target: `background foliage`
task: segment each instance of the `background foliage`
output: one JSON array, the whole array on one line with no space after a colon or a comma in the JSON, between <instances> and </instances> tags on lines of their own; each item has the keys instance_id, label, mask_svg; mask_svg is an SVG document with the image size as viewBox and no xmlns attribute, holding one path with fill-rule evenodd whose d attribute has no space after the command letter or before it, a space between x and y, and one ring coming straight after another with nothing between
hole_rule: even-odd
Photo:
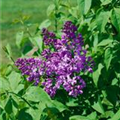
<instances>
[{"instance_id":1,"label":"background foliage","mask_svg":"<svg viewBox=\"0 0 120 120\"><path fill-rule=\"evenodd\" d=\"M5 46L4 49L8 57L12 62L5 67L1 67L0 84L0 95L1 93L0 102L0 107L1 111L0 115L0 119L7 120L120 120L120 58L119 56L120 50L120 0L77 0L75 5L73 6L71 0L67 1L61 0L55 0L49 6L47 10L47 14L48 18L42 22L39 26L37 26L36 30L31 33L28 29L33 26L25 23L28 18L27 16L23 16L19 19L15 20L16 24L21 24L24 28L23 30L18 32L16 36L16 44L19 50L19 54L24 57L35 56L39 56L42 49L42 40L41 36L40 31L43 27L47 27L47 28L56 32L59 36L61 29L62 24L66 21L70 20L76 24L79 28L79 32L83 35L85 46L88 51L88 55L92 55L95 62L95 66L93 74L86 77L86 74L84 77L87 81L87 86L84 90L84 94L81 95L77 98L68 97L68 96L60 91L53 100L39 87L34 86L26 81L24 77L22 77L20 73L14 65L14 61L11 55L12 53L10 45Z\"/></svg>"},{"instance_id":2,"label":"background foliage","mask_svg":"<svg viewBox=\"0 0 120 120\"><path fill-rule=\"evenodd\" d=\"M21 55L16 53L19 53L19 48L18 50L14 42L15 41L16 33L16 32L21 30L22 28L23 30L23 26L20 25L22 24L14 24L14 23L16 20L17 17L18 19L23 16L28 16L29 19L24 23L27 24L29 23L33 25L30 28L31 33L34 29L35 31L36 26L38 26L38 23L42 22L47 17L45 13L47 6L53 1L47 0L44 3L44 0L9 0L1 0L1 15L0 19L1 33L0 32L1 36L0 42L1 42L0 50L1 52L0 57L2 57L1 62L5 63L9 61L5 56L3 51L2 50L2 46L6 45L8 42L12 48L13 54L11 55L15 58L19 57Z\"/></svg>"}]
</instances>

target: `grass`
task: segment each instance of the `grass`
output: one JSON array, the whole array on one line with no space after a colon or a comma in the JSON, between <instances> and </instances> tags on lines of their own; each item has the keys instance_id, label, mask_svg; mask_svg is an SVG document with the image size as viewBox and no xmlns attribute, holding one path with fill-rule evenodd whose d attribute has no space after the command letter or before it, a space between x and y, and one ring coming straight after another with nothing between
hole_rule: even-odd
<instances>
[{"instance_id":1,"label":"grass","mask_svg":"<svg viewBox=\"0 0 120 120\"><path fill-rule=\"evenodd\" d=\"M47 18L46 11L49 4L52 3L52 0L2 0L2 15L0 20L1 30L1 36L0 41L2 44L0 48L1 54L0 53L0 58L2 58L2 61L1 59L0 63L4 63L8 62L8 60L5 55L4 50L3 52L2 47L7 45L9 43L12 49L13 53L13 58L15 58L19 56L18 51L18 49L15 43L16 37L15 39L16 34L21 28L21 24L12 24L13 21L17 18L19 18L21 13L25 15L27 15L31 16L29 20L27 21L33 24L39 23L37 24L39 24L44 20ZM33 30L35 29L34 27Z\"/></svg>"}]
</instances>

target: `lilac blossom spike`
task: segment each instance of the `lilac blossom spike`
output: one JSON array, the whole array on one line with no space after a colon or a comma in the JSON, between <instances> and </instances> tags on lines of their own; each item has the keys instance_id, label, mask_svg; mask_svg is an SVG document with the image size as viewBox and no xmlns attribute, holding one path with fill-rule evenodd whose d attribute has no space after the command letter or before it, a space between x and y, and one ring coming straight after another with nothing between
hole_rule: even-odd
<instances>
[{"instance_id":1,"label":"lilac blossom spike","mask_svg":"<svg viewBox=\"0 0 120 120\"><path fill-rule=\"evenodd\" d=\"M76 97L81 94L83 94L83 90L86 86L85 79L84 81L80 75L81 71L84 75L85 72L89 72L89 73L93 72L93 68L94 64L92 58L87 56L87 50L85 50L83 46L84 44L82 36L78 31L76 26L70 21L66 21L63 27L61 38L57 39L55 33L51 32L44 28L42 31L44 45L47 47L42 51L41 56L41 58L19 58L16 62L15 64L24 76L26 76L28 81L34 81L37 86L41 80L40 79L41 77L45 79L42 81L42 85L45 91L53 98L56 94L57 90L61 88L65 90L68 94L70 96ZM53 50L51 50L51 46Z\"/></svg>"}]
</instances>

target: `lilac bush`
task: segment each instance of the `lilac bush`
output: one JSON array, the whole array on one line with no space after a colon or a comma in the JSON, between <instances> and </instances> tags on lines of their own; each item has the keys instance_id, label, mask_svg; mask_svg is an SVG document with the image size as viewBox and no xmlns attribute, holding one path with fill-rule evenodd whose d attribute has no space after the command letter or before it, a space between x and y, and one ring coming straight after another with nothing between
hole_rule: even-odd
<instances>
[{"instance_id":1,"label":"lilac bush","mask_svg":"<svg viewBox=\"0 0 120 120\"><path fill-rule=\"evenodd\" d=\"M63 89L71 96L76 97L84 92L83 91L83 90L86 86L86 82L82 78L80 75L82 72L83 74L87 72L91 73L94 70L92 70L94 63L91 57L86 55L87 51L83 46L84 44L82 36L78 31L77 26L76 26L70 21L66 21L63 27L61 38L57 38L54 32L49 32L45 27L42 31L43 41L45 48L42 52L40 58L19 58L15 63L18 68L22 73L22 75L26 76L28 81L34 81L34 85L38 85L39 81L43 83L41 84L46 92L52 97L54 97L58 89ZM41 81L41 77L44 78L44 81Z\"/></svg>"}]
</instances>

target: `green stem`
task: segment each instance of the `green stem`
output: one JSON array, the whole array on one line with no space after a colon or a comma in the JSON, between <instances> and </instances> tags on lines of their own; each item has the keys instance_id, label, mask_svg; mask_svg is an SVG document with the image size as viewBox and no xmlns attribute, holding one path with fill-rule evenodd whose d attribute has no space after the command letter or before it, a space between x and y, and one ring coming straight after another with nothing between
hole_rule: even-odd
<instances>
[{"instance_id":1,"label":"green stem","mask_svg":"<svg viewBox=\"0 0 120 120\"><path fill-rule=\"evenodd\" d=\"M14 59L12 57L8 52L6 47L3 47L3 49L8 56L10 60L14 63L15 63Z\"/></svg>"},{"instance_id":2,"label":"green stem","mask_svg":"<svg viewBox=\"0 0 120 120\"><path fill-rule=\"evenodd\" d=\"M57 16L58 12L58 6L56 0L55 1L55 31L57 34L58 24Z\"/></svg>"},{"instance_id":3,"label":"green stem","mask_svg":"<svg viewBox=\"0 0 120 120\"><path fill-rule=\"evenodd\" d=\"M21 24L23 25L26 30L26 31L31 38L33 37L29 31L29 28L25 25L23 21L21 19Z\"/></svg>"}]
</instances>

